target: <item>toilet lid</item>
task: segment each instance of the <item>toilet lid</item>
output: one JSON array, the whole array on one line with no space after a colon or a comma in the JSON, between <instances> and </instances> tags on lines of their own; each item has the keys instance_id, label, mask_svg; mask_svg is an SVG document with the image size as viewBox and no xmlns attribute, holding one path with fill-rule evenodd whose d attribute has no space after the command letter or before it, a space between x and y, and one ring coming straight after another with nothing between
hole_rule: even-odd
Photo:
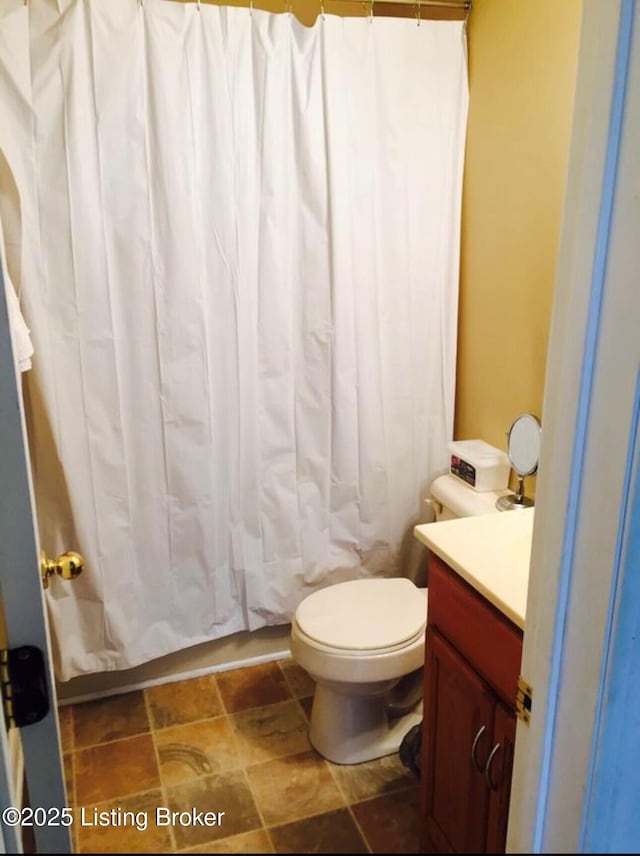
<instances>
[{"instance_id":1,"label":"toilet lid","mask_svg":"<svg viewBox=\"0 0 640 856\"><path fill-rule=\"evenodd\" d=\"M300 629L310 638L321 644L340 649L369 650L391 647L413 639L422 632L426 623L426 600L423 592L406 578L384 578L380 579L360 579L331 585L306 597L297 608L295 618Z\"/></svg>"}]
</instances>

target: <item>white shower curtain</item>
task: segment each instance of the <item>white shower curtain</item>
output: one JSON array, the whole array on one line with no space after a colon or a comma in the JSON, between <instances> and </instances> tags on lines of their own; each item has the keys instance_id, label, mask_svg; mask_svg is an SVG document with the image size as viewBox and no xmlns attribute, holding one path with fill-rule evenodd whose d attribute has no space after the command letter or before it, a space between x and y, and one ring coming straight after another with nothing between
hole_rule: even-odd
<instances>
[{"instance_id":1,"label":"white shower curtain","mask_svg":"<svg viewBox=\"0 0 640 856\"><path fill-rule=\"evenodd\" d=\"M0 142L14 127L25 143L12 155L27 214L21 251L32 259L21 281L22 306L36 347L28 390L37 506L43 545L49 553L76 548L86 556L87 572L72 585L55 580L47 591L58 678L130 666L206 640L289 620L300 599L319 586L357 576L401 573L397 558L431 476L444 466L453 418L461 181L467 102L465 38L462 23L325 16L309 29L291 15L157 0L31 0L14 14L24 16L30 110L16 110L2 97Z\"/></svg>"}]
</instances>

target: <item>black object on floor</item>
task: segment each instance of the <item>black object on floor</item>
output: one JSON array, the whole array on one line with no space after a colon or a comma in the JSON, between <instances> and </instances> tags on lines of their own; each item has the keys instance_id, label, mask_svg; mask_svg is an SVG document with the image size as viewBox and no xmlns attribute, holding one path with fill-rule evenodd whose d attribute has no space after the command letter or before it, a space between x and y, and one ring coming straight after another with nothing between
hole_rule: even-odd
<instances>
[{"instance_id":1,"label":"black object on floor","mask_svg":"<svg viewBox=\"0 0 640 856\"><path fill-rule=\"evenodd\" d=\"M422 722L410 728L402 740L399 749L399 756L402 763L414 773L419 779L420 775L420 760L422 729Z\"/></svg>"}]
</instances>

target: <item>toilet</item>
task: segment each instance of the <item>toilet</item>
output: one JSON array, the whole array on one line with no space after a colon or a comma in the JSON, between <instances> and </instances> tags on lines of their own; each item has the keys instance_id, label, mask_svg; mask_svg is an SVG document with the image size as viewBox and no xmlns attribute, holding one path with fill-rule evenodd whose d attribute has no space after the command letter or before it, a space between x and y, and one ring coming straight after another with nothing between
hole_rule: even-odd
<instances>
[{"instance_id":1,"label":"toilet","mask_svg":"<svg viewBox=\"0 0 640 856\"><path fill-rule=\"evenodd\" d=\"M409 730L422 721L422 682L428 590L417 586L408 578L361 578L328 586L309 595L298 606L292 620L290 643L292 657L316 681L309 730L309 741L322 757L339 764L356 764L394 753ZM496 511L495 502L505 491L478 492L453 475L445 474L432 481L426 510L432 519L441 520ZM396 701L399 686L409 686L407 697L414 700L407 711Z\"/></svg>"}]
</instances>

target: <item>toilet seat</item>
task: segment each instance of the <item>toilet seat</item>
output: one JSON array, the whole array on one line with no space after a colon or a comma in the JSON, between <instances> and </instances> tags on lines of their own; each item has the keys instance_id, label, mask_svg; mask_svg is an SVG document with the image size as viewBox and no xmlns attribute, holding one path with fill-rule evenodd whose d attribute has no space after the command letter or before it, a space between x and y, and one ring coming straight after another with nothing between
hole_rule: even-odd
<instances>
[{"instance_id":1,"label":"toilet seat","mask_svg":"<svg viewBox=\"0 0 640 856\"><path fill-rule=\"evenodd\" d=\"M292 627L296 635L299 644L303 644L314 651L330 655L340 656L351 659L366 658L374 658L406 649L418 642L423 643L425 631L424 627L409 639L395 645L377 648L359 649L340 648L335 646L323 644L313 639L303 632L294 617Z\"/></svg>"},{"instance_id":2,"label":"toilet seat","mask_svg":"<svg viewBox=\"0 0 640 856\"><path fill-rule=\"evenodd\" d=\"M298 634L306 644L320 651L353 657L366 656L371 657L400 650L410 646L423 637L426 624L425 592L405 578L363 578L335 584L310 595L301 602L296 611L294 620Z\"/></svg>"}]
</instances>

